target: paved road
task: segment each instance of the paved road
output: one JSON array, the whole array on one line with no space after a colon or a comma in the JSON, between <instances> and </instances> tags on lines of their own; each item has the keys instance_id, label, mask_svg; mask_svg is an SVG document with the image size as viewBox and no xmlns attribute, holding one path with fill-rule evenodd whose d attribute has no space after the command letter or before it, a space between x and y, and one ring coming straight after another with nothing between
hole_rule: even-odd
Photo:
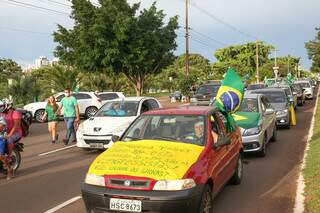
<instances>
[{"instance_id":1,"label":"paved road","mask_svg":"<svg viewBox=\"0 0 320 213\"><path fill-rule=\"evenodd\" d=\"M11 181L7 182L4 176L0 176L0 202L1 212L13 213L44 212L70 199L80 195L80 186L90 163L100 152L88 152L72 147L52 153L46 155L46 152L64 148L64 144L51 145L48 136L45 124L33 124L31 130L31 135L23 140L25 144L25 150L22 165L16 177ZM266 158L259 158L255 156L246 156L245 174L243 183L238 186L226 186L214 201L215 213L250 212L258 213L265 212L291 212L293 207L296 187L295 184L297 178L298 172L297 168L301 160L314 105L314 101L310 101L303 107L298 109L297 115L298 125L288 130L279 130L278 141L269 145ZM82 200L81 199L62 209L57 212L85 212ZM60 122L59 127L60 136L64 133L64 124Z\"/></svg>"}]
</instances>

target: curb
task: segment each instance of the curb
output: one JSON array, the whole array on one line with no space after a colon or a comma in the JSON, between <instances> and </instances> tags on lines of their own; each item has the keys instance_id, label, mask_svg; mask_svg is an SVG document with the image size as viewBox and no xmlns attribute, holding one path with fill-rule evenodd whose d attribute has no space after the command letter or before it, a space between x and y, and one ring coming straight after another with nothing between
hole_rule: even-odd
<instances>
[{"instance_id":1,"label":"curb","mask_svg":"<svg viewBox=\"0 0 320 213\"><path fill-rule=\"evenodd\" d=\"M297 186L295 202L293 213L303 213L305 209L304 208L304 204L305 198L304 193L305 183L304 178L302 172L305 167L306 159L310 145L310 143L309 143L313 135L315 121L315 117L318 105L318 100L320 89L320 87L318 87L316 102L313 114L309 131L305 150L304 149L303 161L300 168L299 176L297 182Z\"/></svg>"}]
</instances>

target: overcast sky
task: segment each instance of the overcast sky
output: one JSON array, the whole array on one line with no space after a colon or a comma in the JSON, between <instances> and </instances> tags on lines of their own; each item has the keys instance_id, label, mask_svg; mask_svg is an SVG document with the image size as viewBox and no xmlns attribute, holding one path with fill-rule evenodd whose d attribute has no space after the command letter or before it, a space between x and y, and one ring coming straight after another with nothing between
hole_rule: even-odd
<instances>
[{"instance_id":1,"label":"overcast sky","mask_svg":"<svg viewBox=\"0 0 320 213\"><path fill-rule=\"evenodd\" d=\"M315 27L320 25L320 0L191 0L190 11L190 26L192 29L190 45L190 51L193 53L200 53L212 61L214 61L213 52L224 45L228 45L248 42L253 41L257 38L275 46L279 50L278 55L282 56L290 54L296 56L301 57L301 64L304 69L308 69L311 64L303 43L315 37ZM13 4L11 0L0 0L0 58L11 58L17 61L24 67L33 63L38 56L46 56L51 60L53 57L53 51L56 45L53 41L51 34L56 28L57 23L67 27L72 27L72 21L67 17L70 10L65 4L71 4L66 0L54 0L62 4L56 4L49 0L14 0L27 4L31 4L51 9L59 12L59 14L54 14L24 7L18 6L18 3ZM184 0L157 0L157 6L165 11L168 16L179 15L179 21L182 28L184 25ZM184 52L184 44L183 31L182 29L177 32L179 36L177 40L178 47L176 54L180 54ZM155 0L142 0L141 7L149 7ZM129 0L130 3L137 2L141 2L138 0ZM220 22L213 18L213 17L219 18Z\"/></svg>"}]
</instances>

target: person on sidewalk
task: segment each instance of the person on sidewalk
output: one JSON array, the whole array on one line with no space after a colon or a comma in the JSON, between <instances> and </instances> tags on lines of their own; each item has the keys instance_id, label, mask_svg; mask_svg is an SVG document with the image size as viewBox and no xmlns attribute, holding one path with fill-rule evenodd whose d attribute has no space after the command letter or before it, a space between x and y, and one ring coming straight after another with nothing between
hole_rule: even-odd
<instances>
[{"instance_id":1,"label":"person on sidewalk","mask_svg":"<svg viewBox=\"0 0 320 213\"><path fill-rule=\"evenodd\" d=\"M68 145L69 141L74 142L76 141L76 136L75 125L77 126L79 123L80 119L80 115L79 108L76 98L72 96L71 95L70 89L64 89L65 97L62 99L61 104L58 108L56 112L56 116L60 114L62 107L64 111L64 120L66 124L67 130L66 136L64 140L63 141L65 145Z\"/></svg>"},{"instance_id":2,"label":"person on sidewalk","mask_svg":"<svg viewBox=\"0 0 320 213\"><path fill-rule=\"evenodd\" d=\"M47 117L48 123L48 130L51 135L52 143L53 144L55 144L58 139L57 129L58 119L57 115L54 113L57 111L58 107L54 96L50 96L48 99L44 114L42 118L42 119L44 122Z\"/></svg>"}]
</instances>

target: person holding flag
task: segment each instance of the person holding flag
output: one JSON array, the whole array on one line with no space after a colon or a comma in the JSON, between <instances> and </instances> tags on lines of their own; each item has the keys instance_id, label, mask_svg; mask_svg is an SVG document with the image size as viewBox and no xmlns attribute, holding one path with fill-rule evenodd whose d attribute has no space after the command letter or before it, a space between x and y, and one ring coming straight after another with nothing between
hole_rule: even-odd
<instances>
[{"instance_id":1,"label":"person holding flag","mask_svg":"<svg viewBox=\"0 0 320 213\"><path fill-rule=\"evenodd\" d=\"M241 103L243 99L244 91L244 84L241 78L235 71L233 68L229 68L224 76L224 78L222 81L221 86L218 91L214 104L217 107L225 114L228 123L227 125L228 131L233 131L235 128L235 123L234 119L231 114L235 113L240 107Z\"/></svg>"}]
</instances>

